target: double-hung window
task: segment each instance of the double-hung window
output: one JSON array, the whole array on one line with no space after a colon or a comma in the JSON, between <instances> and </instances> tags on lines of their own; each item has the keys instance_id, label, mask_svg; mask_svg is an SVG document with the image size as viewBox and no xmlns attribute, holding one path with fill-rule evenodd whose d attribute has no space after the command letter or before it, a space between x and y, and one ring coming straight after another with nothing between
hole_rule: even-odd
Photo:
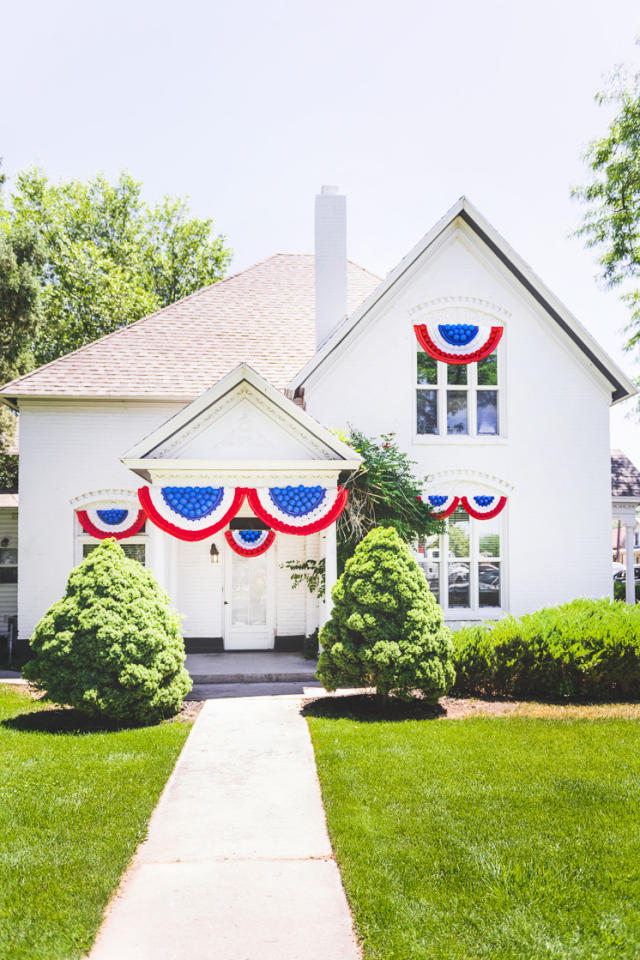
<instances>
[{"instance_id":1,"label":"double-hung window","mask_svg":"<svg viewBox=\"0 0 640 960\"><path fill-rule=\"evenodd\" d=\"M496 436L500 434L499 410L499 364L497 351L477 362L466 365L453 365L437 361L419 348L417 353L416 416L417 434L421 436Z\"/></svg>"},{"instance_id":2,"label":"double-hung window","mask_svg":"<svg viewBox=\"0 0 640 960\"><path fill-rule=\"evenodd\" d=\"M473 519L463 508L459 508L446 520L446 532L441 535L434 535L418 545L418 561L426 577L432 592L442 607L452 617L469 615L469 611L478 611L482 614L488 614L491 608L498 609L503 605L503 559L501 551L503 514L491 519Z\"/></svg>"}]
</instances>

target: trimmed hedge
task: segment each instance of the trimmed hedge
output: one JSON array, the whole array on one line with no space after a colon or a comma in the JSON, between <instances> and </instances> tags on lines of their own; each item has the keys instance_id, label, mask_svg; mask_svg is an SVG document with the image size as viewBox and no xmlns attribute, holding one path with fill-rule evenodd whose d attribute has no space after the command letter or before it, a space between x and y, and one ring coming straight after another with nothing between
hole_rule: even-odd
<instances>
[{"instance_id":1,"label":"trimmed hedge","mask_svg":"<svg viewBox=\"0 0 640 960\"><path fill-rule=\"evenodd\" d=\"M394 528L379 527L369 532L356 548L353 557L347 560L344 572L332 590L333 606L331 616L320 632L321 649L316 675L328 691L344 687L374 687L381 698L393 694L400 699L410 700L417 689L429 703L434 703L449 690L454 680L451 634L444 624L443 614L411 552Z\"/></svg>"},{"instance_id":2,"label":"trimmed hedge","mask_svg":"<svg viewBox=\"0 0 640 960\"><path fill-rule=\"evenodd\" d=\"M168 598L151 573L134 560L128 559L115 539L105 539L70 573L64 598L53 604L36 627L31 643L34 656L24 667L23 675L57 704L71 706L84 713L117 724L145 724L157 722L177 714L193 682L184 668L185 652L179 617L171 608Z\"/></svg>"},{"instance_id":3,"label":"trimmed hedge","mask_svg":"<svg viewBox=\"0 0 640 960\"><path fill-rule=\"evenodd\" d=\"M493 695L519 698L613 700L640 699L640 607L604 599L600 600L579 599L561 606L544 609L519 619L508 617L496 623L464 628L454 635L456 692L467 695Z\"/></svg>"}]
</instances>

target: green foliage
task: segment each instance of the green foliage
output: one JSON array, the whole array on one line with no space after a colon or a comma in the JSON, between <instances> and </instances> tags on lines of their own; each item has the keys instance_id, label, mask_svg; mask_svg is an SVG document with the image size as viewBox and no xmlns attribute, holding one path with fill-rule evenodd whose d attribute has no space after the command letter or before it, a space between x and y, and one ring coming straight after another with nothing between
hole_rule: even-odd
<instances>
[{"instance_id":1,"label":"green foliage","mask_svg":"<svg viewBox=\"0 0 640 960\"><path fill-rule=\"evenodd\" d=\"M344 572L332 590L333 608L331 616L320 632L321 652L316 675L328 690L344 687L374 687L380 696L392 694L408 700L416 689L430 702L434 702L450 688L454 679L451 636L443 621L443 613L430 591L425 578L408 548L394 528L380 528L369 532L346 563Z\"/></svg>"},{"instance_id":2,"label":"green foliage","mask_svg":"<svg viewBox=\"0 0 640 960\"><path fill-rule=\"evenodd\" d=\"M464 628L454 635L456 677L456 691L463 694L508 696L519 698L568 698L598 700L624 700L640 698L640 607L607 600L579 599L561 606L544 609L520 618L508 617L496 623Z\"/></svg>"},{"instance_id":3,"label":"green foliage","mask_svg":"<svg viewBox=\"0 0 640 960\"><path fill-rule=\"evenodd\" d=\"M171 610L168 599L151 574L135 561L127 559L116 539L106 539L71 573L64 598L53 605L38 624L30 643L35 655L25 666L23 674L56 703L71 706L87 714L122 724L152 723L176 714L191 686L191 680L183 666L185 654L178 615Z\"/></svg>"},{"instance_id":4,"label":"green foliage","mask_svg":"<svg viewBox=\"0 0 640 960\"><path fill-rule=\"evenodd\" d=\"M167 198L151 208L141 200L141 184L124 172L113 186L102 175L86 183L74 180L54 184L37 168L18 174L16 185L3 216L14 231L38 232L44 246L44 259L41 275L44 319L37 332L33 346L36 363L45 363L134 321L222 277L232 256L222 236L212 236L212 221L191 217L185 200Z\"/></svg>"},{"instance_id":5,"label":"green foliage","mask_svg":"<svg viewBox=\"0 0 640 960\"><path fill-rule=\"evenodd\" d=\"M303 561L296 560L284 562L281 567L291 570L291 580L292 588L296 589L299 585L304 584L311 595L315 595L323 598L325 591L325 560L323 558L318 560L310 559Z\"/></svg>"},{"instance_id":6,"label":"green foliage","mask_svg":"<svg viewBox=\"0 0 640 960\"><path fill-rule=\"evenodd\" d=\"M344 563L368 532L380 526L394 528L404 543L411 543L443 531L445 524L434 515L428 501L422 500L422 489L426 478L419 478L414 475L415 462L400 450L393 434L384 434L377 438L370 438L352 427L349 436L341 437L363 457L363 464L344 484L350 492L347 505L337 522L338 561L341 570Z\"/></svg>"},{"instance_id":7,"label":"green foliage","mask_svg":"<svg viewBox=\"0 0 640 960\"><path fill-rule=\"evenodd\" d=\"M319 630L317 627L309 636L305 637L303 647L303 654L304 658L309 660L317 658L319 650L319 643L318 639L319 635Z\"/></svg>"},{"instance_id":8,"label":"green foliage","mask_svg":"<svg viewBox=\"0 0 640 960\"><path fill-rule=\"evenodd\" d=\"M619 70L610 81L606 90L596 96L598 103L615 107L616 112L605 135L590 144L585 157L591 176L589 184L573 189L573 196L585 203L587 208L578 235L584 238L587 246L599 249L598 261L603 279L609 286L616 286L628 281L632 287L623 296L632 309L631 319L625 330L627 337L625 349L633 349L640 341L640 290L637 286L640 280L640 72L630 77Z\"/></svg>"},{"instance_id":9,"label":"green foliage","mask_svg":"<svg viewBox=\"0 0 640 960\"><path fill-rule=\"evenodd\" d=\"M619 601L626 602L626 580L613 580L614 590L614 600ZM635 596L636 602L640 601L640 582L635 582Z\"/></svg>"}]
</instances>

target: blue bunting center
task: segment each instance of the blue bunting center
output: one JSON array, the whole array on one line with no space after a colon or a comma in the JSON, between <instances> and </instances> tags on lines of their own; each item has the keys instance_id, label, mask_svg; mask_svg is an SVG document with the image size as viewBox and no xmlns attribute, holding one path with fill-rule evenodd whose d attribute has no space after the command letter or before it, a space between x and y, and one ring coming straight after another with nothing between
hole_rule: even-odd
<instances>
[{"instance_id":1,"label":"blue bunting center","mask_svg":"<svg viewBox=\"0 0 640 960\"><path fill-rule=\"evenodd\" d=\"M186 486L184 487L162 487L161 491L163 499L170 509L185 519L196 520L209 516L221 504L224 494L224 488Z\"/></svg>"},{"instance_id":2,"label":"blue bunting center","mask_svg":"<svg viewBox=\"0 0 640 960\"><path fill-rule=\"evenodd\" d=\"M236 531L236 536L244 543L249 545L254 544L259 541L265 531L259 530L244 529Z\"/></svg>"},{"instance_id":3,"label":"blue bunting center","mask_svg":"<svg viewBox=\"0 0 640 960\"><path fill-rule=\"evenodd\" d=\"M432 506L437 507L441 507L446 503L449 498L447 496L439 495L429 495L428 499Z\"/></svg>"},{"instance_id":4,"label":"blue bunting center","mask_svg":"<svg viewBox=\"0 0 640 960\"><path fill-rule=\"evenodd\" d=\"M495 498L494 496L485 495L473 496L473 499L479 507L486 507L490 506L493 502Z\"/></svg>"},{"instance_id":5,"label":"blue bunting center","mask_svg":"<svg viewBox=\"0 0 640 960\"><path fill-rule=\"evenodd\" d=\"M120 509L114 508L112 509L97 509L96 513L99 519L105 524L111 526L119 525L125 521L129 511L126 509Z\"/></svg>"},{"instance_id":6,"label":"blue bunting center","mask_svg":"<svg viewBox=\"0 0 640 960\"><path fill-rule=\"evenodd\" d=\"M476 325L468 324L444 324L438 326L439 331L444 340L451 345L456 346L466 346L475 338L480 328Z\"/></svg>"},{"instance_id":7,"label":"blue bunting center","mask_svg":"<svg viewBox=\"0 0 640 960\"><path fill-rule=\"evenodd\" d=\"M275 487L268 488L270 499L281 512L291 517L302 517L317 509L322 503L326 496L326 488L319 486L309 486L299 485L297 486Z\"/></svg>"}]
</instances>

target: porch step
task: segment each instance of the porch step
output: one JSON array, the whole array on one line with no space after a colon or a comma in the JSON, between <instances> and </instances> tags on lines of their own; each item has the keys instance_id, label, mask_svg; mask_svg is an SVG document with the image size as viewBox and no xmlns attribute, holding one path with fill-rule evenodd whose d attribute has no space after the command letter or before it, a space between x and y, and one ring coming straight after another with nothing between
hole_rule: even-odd
<instances>
[{"instance_id":1,"label":"porch step","mask_svg":"<svg viewBox=\"0 0 640 960\"><path fill-rule=\"evenodd\" d=\"M315 667L309 671L293 673L289 672L251 673L215 674L190 674L194 684L265 683L279 683L288 682L295 683L315 681Z\"/></svg>"},{"instance_id":2,"label":"porch step","mask_svg":"<svg viewBox=\"0 0 640 960\"><path fill-rule=\"evenodd\" d=\"M195 684L300 683L307 683L315 680L316 660L306 660L298 653L268 651L242 652L225 651L221 653L205 653L187 654L186 667Z\"/></svg>"}]
</instances>

